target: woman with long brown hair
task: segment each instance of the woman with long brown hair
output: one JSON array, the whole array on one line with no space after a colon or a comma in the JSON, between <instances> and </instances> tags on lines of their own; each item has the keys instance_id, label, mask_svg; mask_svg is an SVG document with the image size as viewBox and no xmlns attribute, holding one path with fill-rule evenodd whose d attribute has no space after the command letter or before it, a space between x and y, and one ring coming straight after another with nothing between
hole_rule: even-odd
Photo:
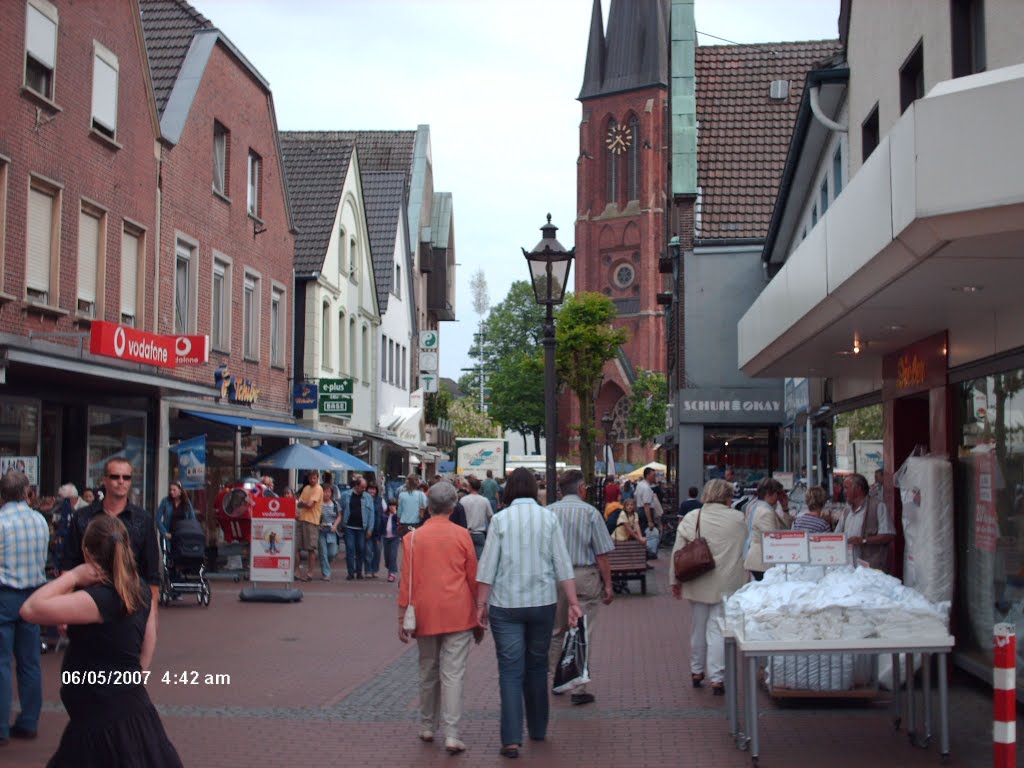
<instances>
[{"instance_id":1,"label":"woman with long brown hair","mask_svg":"<svg viewBox=\"0 0 1024 768\"><path fill-rule=\"evenodd\" d=\"M127 530L118 518L103 513L92 519L85 532L82 545L85 562L36 590L24 603L20 614L25 621L45 625L67 624L70 643L63 659L61 697L70 719L48 768L132 767L177 768L183 764L167 736L144 686L155 645L155 630L147 625L151 601L150 591L138 575Z\"/></svg>"},{"instance_id":2,"label":"woman with long brown hair","mask_svg":"<svg viewBox=\"0 0 1024 768\"><path fill-rule=\"evenodd\" d=\"M163 537L169 540L176 524L187 517L194 515L190 499L187 492L180 481L172 481L169 487L168 495L160 503L157 513L157 523Z\"/></svg>"}]
</instances>

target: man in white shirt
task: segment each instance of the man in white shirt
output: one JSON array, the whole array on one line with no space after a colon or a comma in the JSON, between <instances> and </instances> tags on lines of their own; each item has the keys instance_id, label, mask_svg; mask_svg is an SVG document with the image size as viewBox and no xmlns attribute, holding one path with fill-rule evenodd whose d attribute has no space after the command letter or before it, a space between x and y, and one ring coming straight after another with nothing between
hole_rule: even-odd
<instances>
[{"instance_id":1,"label":"man in white shirt","mask_svg":"<svg viewBox=\"0 0 1024 768\"><path fill-rule=\"evenodd\" d=\"M492 509L489 500L481 494L482 482L475 475L470 475L467 479L470 492L461 499L461 503L465 512L468 529L472 538L478 560L482 552L486 538L486 533L492 514Z\"/></svg>"},{"instance_id":2,"label":"man in white shirt","mask_svg":"<svg viewBox=\"0 0 1024 768\"><path fill-rule=\"evenodd\" d=\"M850 474L843 481L846 498L849 505L836 529L836 533L846 533L854 563L859 559L866 561L870 566L888 573L890 572L890 555L895 536L895 528L885 503L876 497L868 497L869 486L865 477L860 474Z\"/></svg>"},{"instance_id":3,"label":"man in white shirt","mask_svg":"<svg viewBox=\"0 0 1024 768\"><path fill-rule=\"evenodd\" d=\"M656 471L649 467L644 470L643 479L636 485L635 498L638 510L642 510L646 517L645 527L657 527L662 513L661 504L654 492L652 486L655 480Z\"/></svg>"}]
</instances>

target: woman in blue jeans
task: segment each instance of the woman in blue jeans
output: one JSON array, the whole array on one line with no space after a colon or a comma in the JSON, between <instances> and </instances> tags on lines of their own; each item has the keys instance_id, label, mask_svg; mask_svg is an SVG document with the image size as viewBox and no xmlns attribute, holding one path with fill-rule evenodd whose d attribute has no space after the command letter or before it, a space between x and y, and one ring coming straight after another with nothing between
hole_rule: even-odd
<instances>
[{"instance_id":1,"label":"woman in blue jeans","mask_svg":"<svg viewBox=\"0 0 1024 768\"><path fill-rule=\"evenodd\" d=\"M331 580L333 562L339 551L338 529L341 518L334 496L334 486L326 483L323 487L323 497L321 509L321 518L319 530L319 555L321 570L321 580L328 582Z\"/></svg>"},{"instance_id":2,"label":"woman in blue jeans","mask_svg":"<svg viewBox=\"0 0 1024 768\"><path fill-rule=\"evenodd\" d=\"M504 508L493 517L479 565L477 607L479 623L493 632L499 669L502 756L517 758L522 741L522 725L524 709L530 738L539 741L546 737L549 713L547 656L553 630L559 581L565 591L569 606L569 624L574 627L582 614L576 595L573 567L560 526L554 514L537 503L537 483L531 471L519 467L510 476L503 495Z\"/></svg>"}]
</instances>

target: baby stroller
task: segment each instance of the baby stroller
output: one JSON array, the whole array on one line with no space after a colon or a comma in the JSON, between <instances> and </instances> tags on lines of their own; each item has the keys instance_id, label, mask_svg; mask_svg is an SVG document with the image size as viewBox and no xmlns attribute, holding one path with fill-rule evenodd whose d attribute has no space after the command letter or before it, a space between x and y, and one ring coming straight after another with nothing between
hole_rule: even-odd
<instances>
[{"instance_id":1,"label":"baby stroller","mask_svg":"<svg viewBox=\"0 0 1024 768\"><path fill-rule=\"evenodd\" d=\"M202 526L195 517L194 513L190 510L189 515L173 526L171 540L162 539L162 551L163 573L160 592L160 603L165 606L187 594L195 594L198 604L208 606L210 602L211 592L209 583L205 576L205 558L206 536Z\"/></svg>"}]
</instances>

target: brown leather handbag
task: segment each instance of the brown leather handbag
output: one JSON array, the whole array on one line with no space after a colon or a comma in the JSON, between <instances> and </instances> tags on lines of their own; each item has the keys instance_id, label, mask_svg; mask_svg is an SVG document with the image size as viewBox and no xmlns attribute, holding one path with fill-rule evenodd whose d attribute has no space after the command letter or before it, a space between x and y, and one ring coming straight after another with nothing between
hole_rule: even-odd
<instances>
[{"instance_id":1,"label":"brown leather handbag","mask_svg":"<svg viewBox=\"0 0 1024 768\"><path fill-rule=\"evenodd\" d=\"M702 511L702 507L698 512L696 528L696 538L674 553L673 564L675 576L679 582L685 582L693 580L714 569L716 564L708 543L700 534L700 518Z\"/></svg>"}]
</instances>

